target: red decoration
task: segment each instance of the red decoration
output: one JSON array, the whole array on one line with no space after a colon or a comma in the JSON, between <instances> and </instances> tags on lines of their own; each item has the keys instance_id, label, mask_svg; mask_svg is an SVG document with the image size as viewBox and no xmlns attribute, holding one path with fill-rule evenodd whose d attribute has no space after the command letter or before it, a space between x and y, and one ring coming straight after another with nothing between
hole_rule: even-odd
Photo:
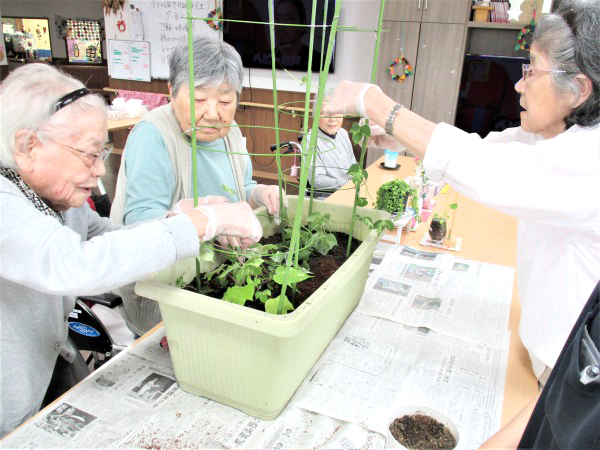
<instances>
[{"instance_id":1,"label":"red decoration","mask_svg":"<svg viewBox=\"0 0 600 450\"><path fill-rule=\"evenodd\" d=\"M120 32L124 32L126 29L126 25L124 20L123 19L122 15L121 13L120 19L117 23L117 27Z\"/></svg>"}]
</instances>

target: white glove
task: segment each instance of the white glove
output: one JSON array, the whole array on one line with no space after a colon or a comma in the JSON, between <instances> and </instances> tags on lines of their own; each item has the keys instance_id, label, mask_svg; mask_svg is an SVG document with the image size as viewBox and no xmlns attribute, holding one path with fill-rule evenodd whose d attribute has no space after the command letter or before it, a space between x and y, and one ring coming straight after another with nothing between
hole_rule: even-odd
<instances>
[{"instance_id":1,"label":"white glove","mask_svg":"<svg viewBox=\"0 0 600 450\"><path fill-rule=\"evenodd\" d=\"M405 150L405 148L395 137L387 135L384 129L377 125L370 125L371 133L370 137L367 142L367 147L375 147L379 148L388 149L395 152L400 152Z\"/></svg>"},{"instance_id":2,"label":"white glove","mask_svg":"<svg viewBox=\"0 0 600 450\"><path fill-rule=\"evenodd\" d=\"M258 206L264 205L266 207L269 214L279 216L279 187L276 185L264 185L258 184L251 192L249 200L253 203ZM283 204L287 207L287 199L284 194Z\"/></svg>"},{"instance_id":3,"label":"white glove","mask_svg":"<svg viewBox=\"0 0 600 450\"><path fill-rule=\"evenodd\" d=\"M262 236L262 227L253 212L249 204L245 202L237 203L224 203L208 205L200 205L189 211L199 211L208 219L205 228L204 236L199 236L202 241L208 241L219 235L238 238L242 247L251 245L259 241ZM181 209L176 206L173 213L178 214L177 209Z\"/></svg>"},{"instance_id":4,"label":"white glove","mask_svg":"<svg viewBox=\"0 0 600 450\"><path fill-rule=\"evenodd\" d=\"M366 108L364 101L365 95L370 88L374 88L380 91L379 87L372 84L346 81L340 82L333 95L328 102L323 102L322 113L323 116L338 114L359 114L368 119Z\"/></svg>"},{"instance_id":5,"label":"white glove","mask_svg":"<svg viewBox=\"0 0 600 450\"><path fill-rule=\"evenodd\" d=\"M183 199L176 203L176 204L173 208L173 214L187 213L194 208L194 198L186 198L188 199ZM206 205L228 203L229 199L223 196L213 196L209 195L207 196L198 198L198 205Z\"/></svg>"}]
</instances>

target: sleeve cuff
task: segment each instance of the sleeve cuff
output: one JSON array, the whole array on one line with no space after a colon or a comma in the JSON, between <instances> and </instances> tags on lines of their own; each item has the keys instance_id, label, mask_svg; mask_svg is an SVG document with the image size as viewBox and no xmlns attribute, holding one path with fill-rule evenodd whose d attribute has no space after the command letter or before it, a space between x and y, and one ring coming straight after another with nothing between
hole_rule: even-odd
<instances>
[{"instance_id":1,"label":"sleeve cuff","mask_svg":"<svg viewBox=\"0 0 600 450\"><path fill-rule=\"evenodd\" d=\"M458 149L457 144L464 139L465 132L445 123L440 123L435 128L427 147L423 163L427 177L433 181L442 181L450 160L454 154Z\"/></svg>"},{"instance_id":2,"label":"sleeve cuff","mask_svg":"<svg viewBox=\"0 0 600 450\"><path fill-rule=\"evenodd\" d=\"M176 250L176 260L180 260L197 256L199 251L200 242L195 228L191 220L185 215L185 214L182 214L163 220L163 222L167 227L172 235Z\"/></svg>"}]
</instances>

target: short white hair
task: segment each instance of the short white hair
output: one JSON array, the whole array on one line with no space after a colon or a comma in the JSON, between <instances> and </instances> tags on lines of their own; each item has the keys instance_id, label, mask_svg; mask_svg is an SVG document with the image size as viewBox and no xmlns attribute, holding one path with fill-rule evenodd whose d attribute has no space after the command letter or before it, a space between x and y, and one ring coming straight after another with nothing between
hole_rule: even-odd
<instances>
[{"instance_id":1,"label":"short white hair","mask_svg":"<svg viewBox=\"0 0 600 450\"><path fill-rule=\"evenodd\" d=\"M0 166L8 168L17 168L14 157L15 149L15 135L18 130L25 130L39 134L42 138L71 136L79 131L70 126L74 116L94 112L99 113L106 117L105 99L97 95L86 95L64 108L55 113L55 103L64 95L77 89L84 87L82 82L45 63L32 63L23 66L10 73L0 87Z\"/></svg>"}]
</instances>

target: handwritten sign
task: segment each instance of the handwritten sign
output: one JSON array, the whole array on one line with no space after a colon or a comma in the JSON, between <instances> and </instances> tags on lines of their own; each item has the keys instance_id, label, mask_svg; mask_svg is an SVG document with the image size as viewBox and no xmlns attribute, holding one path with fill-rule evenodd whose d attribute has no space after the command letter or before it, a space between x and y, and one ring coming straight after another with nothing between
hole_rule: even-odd
<instances>
[{"instance_id":1,"label":"handwritten sign","mask_svg":"<svg viewBox=\"0 0 600 450\"><path fill-rule=\"evenodd\" d=\"M169 58L173 50L179 43L187 41L187 19L186 1L154 0L131 0L129 4L140 10L145 38L150 44L150 60L151 74L153 78L167 79L169 75ZM192 4L192 16L198 18L206 18L215 5L214 0L195 0ZM204 20L193 20L193 36L203 35L218 39L218 32L210 28Z\"/></svg>"}]
</instances>

